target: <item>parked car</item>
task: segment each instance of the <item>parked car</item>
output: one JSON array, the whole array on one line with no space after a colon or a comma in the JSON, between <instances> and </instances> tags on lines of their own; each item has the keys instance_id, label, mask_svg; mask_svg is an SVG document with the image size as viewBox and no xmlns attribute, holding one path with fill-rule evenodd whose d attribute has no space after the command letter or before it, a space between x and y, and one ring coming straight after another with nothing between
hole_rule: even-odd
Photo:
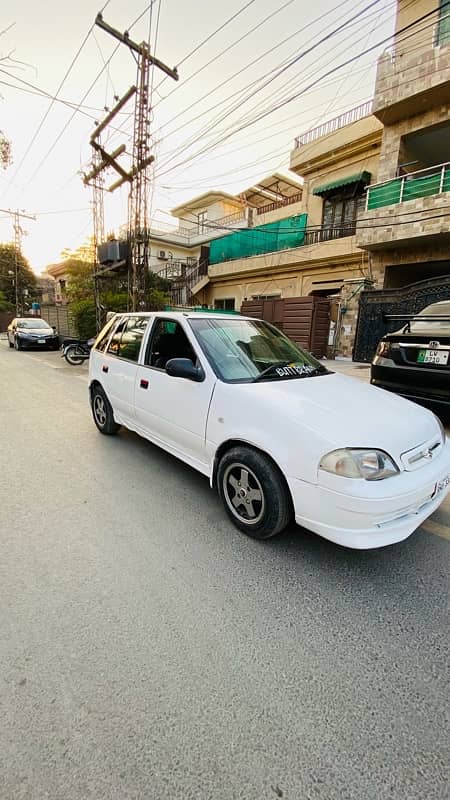
<instances>
[{"instance_id":1,"label":"parked car","mask_svg":"<svg viewBox=\"0 0 450 800\"><path fill-rule=\"evenodd\" d=\"M15 347L17 350L37 348L43 348L55 350L59 349L59 337L54 329L42 318L15 318L8 327L7 332L7 336L10 348Z\"/></svg>"},{"instance_id":2,"label":"parked car","mask_svg":"<svg viewBox=\"0 0 450 800\"><path fill-rule=\"evenodd\" d=\"M430 405L436 409L450 410L450 301L442 301L428 306L417 315L387 315L386 320L397 320L404 323L400 329L383 337L379 344L371 366L371 383L375 386L397 393L412 400Z\"/></svg>"},{"instance_id":3,"label":"parked car","mask_svg":"<svg viewBox=\"0 0 450 800\"><path fill-rule=\"evenodd\" d=\"M217 489L229 517L242 532L261 540L280 532L294 517L297 523L337 543L354 548L373 548L404 540L439 506L449 489L450 449L440 422L433 413L396 396L329 370L267 322L243 317L194 312L117 314L97 337L89 362L89 390L94 422L102 434L113 435L124 425L203 473Z\"/></svg>"}]
</instances>

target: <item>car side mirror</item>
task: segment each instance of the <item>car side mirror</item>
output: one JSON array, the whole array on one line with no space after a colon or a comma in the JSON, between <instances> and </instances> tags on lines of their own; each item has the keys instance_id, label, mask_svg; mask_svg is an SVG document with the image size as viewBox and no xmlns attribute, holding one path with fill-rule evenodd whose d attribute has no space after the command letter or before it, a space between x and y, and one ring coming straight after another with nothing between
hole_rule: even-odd
<instances>
[{"instance_id":1,"label":"car side mirror","mask_svg":"<svg viewBox=\"0 0 450 800\"><path fill-rule=\"evenodd\" d=\"M204 373L201 367L195 367L192 361L187 358L172 358L166 362L166 371L169 376L182 378L196 382L200 382L204 380Z\"/></svg>"}]
</instances>

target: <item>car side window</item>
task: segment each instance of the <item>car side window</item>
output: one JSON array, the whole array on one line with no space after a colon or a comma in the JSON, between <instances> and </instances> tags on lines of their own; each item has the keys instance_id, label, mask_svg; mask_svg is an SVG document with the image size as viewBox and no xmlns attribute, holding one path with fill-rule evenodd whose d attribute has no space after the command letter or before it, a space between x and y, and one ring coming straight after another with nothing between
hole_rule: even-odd
<instances>
[{"instance_id":1,"label":"car side window","mask_svg":"<svg viewBox=\"0 0 450 800\"><path fill-rule=\"evenodd\" d=\"M115 328L108 346L107 351L108 354L115 355L117 356L119 353L120 345L122 334L126 327L127 323L127 317L121 318Z\"/></svg>"},{"instance_id":2,"label":"car side window","mask_svg":"<svg viewBox=\"0 0 450 800\"><path fill-rule=\"evenodd\" d=\"M106 348L110 335L112 329L117 322L117 318L113 317L105 326L99 335L94 345L94 349L98 351L104 352Z\"/></svg>"},{"instance_id":3,"label":"car side window","mask_svg":"<svg viewBox=\"0 0 450 800\"><path fill-rule=\"evenodd\" d=\"M148 317L129 317L127 320L121 336L118 355L121 358L137 362L142 342L148 322Z\"/></svg>"},{"instance_id":4,"label":"car side window","mask_svg":"<svg viewBox=\"0 0 450 800\"><path fill-rule=\"evenodd\" d=\"M145 365L158 369L165 370L167 362L173 358L187 358L191 360L195 366L197 363L197 357L181 325L177 322L171 320L159 319L155 324L146 354Z\"/></svg>"}]
</instances>

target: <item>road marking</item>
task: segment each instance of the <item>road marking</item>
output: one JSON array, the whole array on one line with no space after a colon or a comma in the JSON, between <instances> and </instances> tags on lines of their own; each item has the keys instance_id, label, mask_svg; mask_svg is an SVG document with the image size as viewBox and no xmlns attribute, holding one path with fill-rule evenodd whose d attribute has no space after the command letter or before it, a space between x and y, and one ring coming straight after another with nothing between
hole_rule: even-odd
<instances>
[{"instance_id":1,"label":"road marking","mask_svg":"<svg viewBox=\"0 0 450 800\"><path fill-rule=\"evenodd\" d=\"M433 534L450 541L450 527L437 522L431 519L427 519L425 523L421 526L427 533Z\"/></svg>"}]
</instances>

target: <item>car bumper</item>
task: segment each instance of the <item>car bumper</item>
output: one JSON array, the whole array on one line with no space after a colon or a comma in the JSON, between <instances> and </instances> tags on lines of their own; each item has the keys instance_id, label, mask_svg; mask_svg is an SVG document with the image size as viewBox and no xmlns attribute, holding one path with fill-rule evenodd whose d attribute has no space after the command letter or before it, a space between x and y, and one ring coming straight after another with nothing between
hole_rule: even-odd
<instances>
[{"instance_id":1,"label":"car bumper","mask_svg":"<svg viewBox=\"0 0 450 800\"><path fill-rule=\"evenodd\" d=\"M46 340L43 344L39 344L37 340L19 339L20 345L22 349L34 349L39 350L43 349L50 350L58 350L60 346L59 343L59 339Z\"/></svg>"},{"instance_id":2,"label":"car bumper","mask_svg":"<svg viewBox=\"0 0 450 800\"><path fill-rule=\"evenodd\" d=\"M422 367L411 367L395 365L390 359L377 358L371 369L371 383L375 386L401 395L408 399L423 403L432 404L444 408L450 408L450 398L449 375L448 371L429 369Z\"/></svg>"},{"instance_id":3,"label":"car bumper","mask_svg":"<svg viewBox=\"0 0 450 800\"><path fill-rule=\"evenodd\" d=\"M400 542L409 536L440 506L450 489L450 485L444 486L450 475L450 442L445 447L435 462L413 472L403 472L396 477L375 483L371 482L372 497L363 496L366 481L358 481L359 496L341 493L319 485L312 485L294 478L288 480L294 504L296 523L340 545L355 549L372 549ZM391 480L398 490L398 494L385 496L383 484ZM379 496L374 497L374 490Z\"/></svg>"}]
</instances>

